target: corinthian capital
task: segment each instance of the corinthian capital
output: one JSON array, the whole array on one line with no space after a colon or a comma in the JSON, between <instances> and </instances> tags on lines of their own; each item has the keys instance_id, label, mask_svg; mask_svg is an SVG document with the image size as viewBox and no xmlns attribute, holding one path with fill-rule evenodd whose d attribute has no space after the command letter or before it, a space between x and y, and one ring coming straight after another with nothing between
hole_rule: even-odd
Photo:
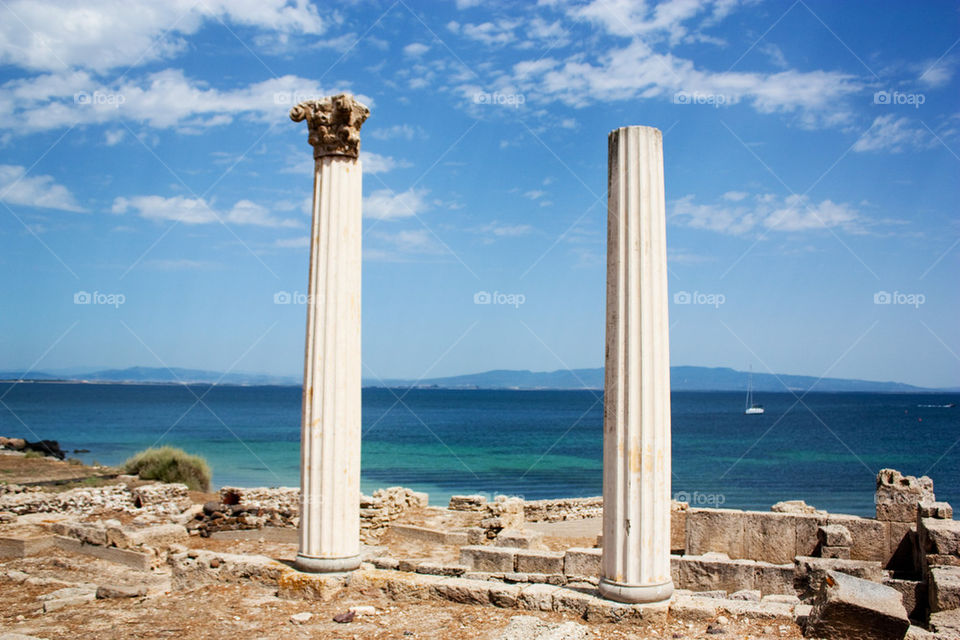
<instances>
[{"instance_id":1,"label":"corinthian capital","mask_svg":"<svg viewBox=\"0 0 960 640\"><path fill-rule=\"evenodd\" d=\"M325 156L338 155L356 158L359 154L360 138L360 127L369 115L369 108L357 101L351 94L341 94L333 96L301 102L290 110L290 118L296 122L306 120L309 128L309 143L313 146L315 159Z\"/></svg>"}]
</instances>

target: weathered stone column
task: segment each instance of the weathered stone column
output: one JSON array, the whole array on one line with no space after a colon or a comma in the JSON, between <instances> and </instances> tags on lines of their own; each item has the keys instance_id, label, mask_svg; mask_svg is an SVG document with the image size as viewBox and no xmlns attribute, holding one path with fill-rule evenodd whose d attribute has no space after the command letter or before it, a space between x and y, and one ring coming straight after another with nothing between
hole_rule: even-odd
<instances>
[{"instance_id":1,"label":"weathered stone column","mask_svg":"<svg viewBox=\"0 0 960 640\"><path fill-rule=\"evenodd\" d=\"M291 108L290 117L295 121L307 120L315 161L305 359L302 404L301 461L301 508L296 568L311 572L351 571L360 565L359 517L361 430L361 241L362 234L360 141L359 130L370 110L349 95L342 95L303 102Z\"/></svg>"},{"instance_id":2,"label":"weathered stone column","mask_svg":"<svg viewBox=\"0 0 960 640\"><path fill-rule=\"evenodd\" d=\"M668 601L673 591L670 568L670 530L671 424L664 180L662 157L662 134L657 128L634 126L611 131L608 143L608 211L606 356L605 369L603 489L603 544L600 592L606 598L629 603L648 603Z\"/></svg>"}]
</instances>

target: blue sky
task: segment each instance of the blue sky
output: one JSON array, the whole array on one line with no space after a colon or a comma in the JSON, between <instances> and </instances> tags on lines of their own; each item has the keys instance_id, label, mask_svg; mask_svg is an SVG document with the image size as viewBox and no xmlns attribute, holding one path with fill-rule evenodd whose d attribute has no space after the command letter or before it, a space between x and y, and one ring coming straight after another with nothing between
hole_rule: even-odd
<instances>
[{"instance_id":1,"label":"blue sky","mask_svg":"<svg viewBox=\"0 0 960 640\"><path fill-rule=\"evenodd\" d=\"M670 279L671 363L907 382L927 386L960 386L960 306L958 302L960 125L958 82L960 15L955 3L835 2L548 0L538 2L286 2L282 0L150 2L7 0L0 13L0 369L167 366L298 375L302 369L305 309L296 296L306 291L311 157L306 128L286 116L292 102L351 90L372 109L362 132L364 170L364 376L420 378L503 368L544 370L601 366L603 358L607 132L623 125L654 125L664 132ZM474 304L477 292L499 293L492 304Z\"/></svg>"}]
</instances>

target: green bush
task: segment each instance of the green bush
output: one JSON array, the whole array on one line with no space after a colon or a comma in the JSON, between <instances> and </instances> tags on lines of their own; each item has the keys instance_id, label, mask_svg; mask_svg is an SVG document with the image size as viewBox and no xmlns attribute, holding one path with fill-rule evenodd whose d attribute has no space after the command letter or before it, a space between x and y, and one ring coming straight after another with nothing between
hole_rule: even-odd
<instances>
[{"instance_id":1,"label":"green bush","mask_svg":"<svg viewBox=\"0 0 960 640\"><path fill-rule=\"evenodd\" d=\"M24 458L28 459L32 459L41 458L45 457L43 453L33 450L29 450L24 454Z\"/></svg>"},{"instance_id":2,"label":"green bush","mask_svg":"<svg viewBox=\"0 0 960 640\"><path fill-rule=\"evenodd\" d=\"M125 473L137 475L142 479L149 480L156 480L169 483L184 483L192 490L199 491L209 491L211 476L210 468L204 459L173 447L148 448L138 453L124 463L124 469Z\"/></svg>"}]
</instances>

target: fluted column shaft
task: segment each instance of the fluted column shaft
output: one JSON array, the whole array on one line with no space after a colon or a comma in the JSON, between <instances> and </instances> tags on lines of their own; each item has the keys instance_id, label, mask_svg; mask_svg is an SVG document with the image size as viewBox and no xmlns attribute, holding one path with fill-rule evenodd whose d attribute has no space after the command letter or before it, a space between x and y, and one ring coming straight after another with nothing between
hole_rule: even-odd
<instances>
[{"instance_id":1,"label":"fluted column shaft","mask_svg":"<svg viewBox=\"0 0 960 640\"><path fill-rule=\"evenodd\" d=\"M297 569L313 572L351 571L360 565L359 511L361 451L361 306L362 170L359 155L359 128L369 111L347 95L299 104L291 112L291 119L308 121L315 159L308 298L301 427L301 505Z\"/></svg>"},{"instance_id":2,"label":"fluted column shaft","mask_svg":"<svg viewBox=\"0 0 960 640\"><path fill-rule=\"evenodd\" d=\"M606 359L605 368L603 492L603 538L601 594L610 599L626 602L661 602L669 599L673 591L670 569L670 524L671 426L664 185L661 132L655 128L634 126L613 130L609 136Z\"/></svg>"}]
</instances>

